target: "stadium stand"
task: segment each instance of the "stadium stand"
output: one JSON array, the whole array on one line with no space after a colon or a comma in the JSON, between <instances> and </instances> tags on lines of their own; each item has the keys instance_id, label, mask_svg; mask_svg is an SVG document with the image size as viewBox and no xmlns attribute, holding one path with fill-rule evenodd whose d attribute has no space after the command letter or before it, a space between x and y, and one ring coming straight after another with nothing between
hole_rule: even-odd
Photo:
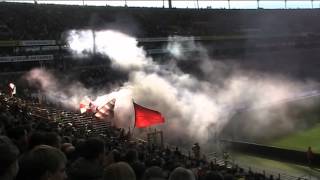
<instances>
[{"instance_id":1,"label":"stadium stand","mask_svg":"<svg viewBox=\"0 0 320 180\"><path fill-rule=\"evenodd\" d=\"M303 33L307 33L311 34L319 32L320 26L315 21L320 15L319 10L305 10L301 9L283 10L218 10L202 9L198 11L185 9L135 8L107 7L72 6L35 4L11 3L1 2L0 10L1 14L0 19L3 34L12 35L8 40L12 39L19 40L40 40L47 39L60 40L63 32L72 29L81 29L86 28L99 29L111 27L125 32L138 37L165 37L172 35L188 36L237 35L257 34L266 35L272 35L275 33L278 35L286 35Z\"/></svg>"},{"instance_id":2,"label":"stadium stand","mask_svg":"<svg viewBox=\"0 0 320 180\"><path fill-rule=\"evenodd\" d=\"M15 145L19 148L22 155L31 153L34 150L28 150L27 145L38 148L41 148L36 145L52 145L51 135L47 132L54 132L62 142L58 141L56 147L61 147L59 151L63 151L68 160L67 161L66 172L73 174L69 179L80 179L74 173L81 170L83 176L90 177L102 178L103 168L108 167L105 171L104 178L111 176L108 169L120 162L128 164L130 169L133 168L133 175L134 179L150 179L154 178L165 179L173 179L177 167L183 167L189 169L191 177L199 179L208 179L219 176L222 179L264 179L266 180L279 179L267 174L253 172L252 170L247 171L237 165L231 163L227 164L223 160L218 158L214 155L208 156L208 159L192 155L184 155L177 147L175 150L167 147L162 147L150 144L144 141L134 139L122 129L118 129L97 120L75 113L43 106L17 98L11 98L5 95L0 95L1 107L1 135L8 136L12 138L16 137L14 141ZM104 160L97 164L98 161L91 162L80 158L88 158L88 152L90 152L90 158L95 151L94 147L98 147L98 141L105 148L105 152L101 151ZM25 143L18 143L17 139L19 131L24 132L27 138ZM18 174L17 179L24 177L27 172L25 168L30 168L23 164ZM100 167L101 171L82 169L90 167L90 163L94 163L93 167ZM20 163L33 163L24 159L24 155ZM120 178L124 174L117 174L114 172L113 176ZM94 140L91 138L99 138L99 141ZM87 148L86 142L90 144ZM293 179L284 177L283 179Z\"/></svg>"}]
</instances>

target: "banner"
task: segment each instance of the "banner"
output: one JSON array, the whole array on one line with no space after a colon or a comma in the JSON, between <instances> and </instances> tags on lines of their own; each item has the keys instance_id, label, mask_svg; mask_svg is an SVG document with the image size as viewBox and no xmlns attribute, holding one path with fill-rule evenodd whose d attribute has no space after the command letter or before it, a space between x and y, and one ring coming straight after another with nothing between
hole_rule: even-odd
<instances>
[{"instance_id":1,"label":"banner","mask_svg":"<svg viewBox=\"0 0 320 180\"><path fill-rule=\"evenodd\" d=\"M0 63L13 62L18 62L35 61L44 61L53 60L54 58L54 56L52 55L33 55L29 56L12 56L0 57Z\"/></svg>"},{"instance_id":2,"label":"banner","mask_svg":"<svg viewBox=\"0 0 320 180\"><path fill-rule=\"evenodd\" d=\"M21 46L41 46L52 45L56 45L56 41L54 40L26 40L24 41L20 41L19 44Z\"/></svg>"},{"instance_id":3,"label":"banner","mask_svg":"<svg viewBox=\"0 0 320 180\"><path fill-rule=\"evenodd\" d=\"M18 41L0 41L0 47L11 47L18 46Z\"/></svg>"},{"instance_id":4,"label":"banner","mask_svg":"<svg viewBox=\"0 0 320 180\"><path fill-rule=\"evenodd\" d=\"M42 61L53 60L54 58L54 56L52 55L32 55L27 57L29 58L25 61Z\"/></svg>"},{"instance_id":5,"label":"banner","mask_svg":"<svg viewBox=\"0 0 320 180\"><path fill-rule=\"evenodd\" d=\"M40 51L40 47L25 47L24 50L26 52L36 52Z\"/></svg>"},{"instance_id":6,"label":"banner","mask_svg":"<svg viewBox=\"0 0 320 180\"><path fill-rule=\"evenodd\" d=\"M44 51L50 51L55 50L59 50L59 46L41 46L41 50Z\"/></svg>"}]
</instances>

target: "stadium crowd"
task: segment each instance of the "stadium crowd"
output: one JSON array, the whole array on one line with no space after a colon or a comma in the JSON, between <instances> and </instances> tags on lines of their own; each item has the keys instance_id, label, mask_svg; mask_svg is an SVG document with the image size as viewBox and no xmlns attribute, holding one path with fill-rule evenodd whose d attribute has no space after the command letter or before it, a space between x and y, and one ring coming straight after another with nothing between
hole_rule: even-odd
<instances>
[{"instance_id":1,"label":"stadium crowd","mask_svg":"<svg viewBox=\"0 0 320 180\"><path fill-rule=\"evenodd\" d=\"M56 119L51 120L37 115L30 106L37 106L37 104L28 104L28 102L14 97L10 97L2 94L0 97L0 132L1 136L0 141L0 179L34 180L39 179L61 180L62 179L79 180L83 179L98 180L163 180L167 179L172 180L228 180L245 179L252 180L271 180L275 178L271 177L267 177L263 174L245 171L236 165L228 166L222 165L212 161L207 161L205 157L200 155L200 146L196 144L192 147L192 153L186 155L181 152L178 147L172 149L168 147L164 147L138 140L131 136L131 133L119 128L113 127L106 128L103 132L95 133L90 125L83 131L73 123L64 123Z\"/></svg>"}]
</instances>

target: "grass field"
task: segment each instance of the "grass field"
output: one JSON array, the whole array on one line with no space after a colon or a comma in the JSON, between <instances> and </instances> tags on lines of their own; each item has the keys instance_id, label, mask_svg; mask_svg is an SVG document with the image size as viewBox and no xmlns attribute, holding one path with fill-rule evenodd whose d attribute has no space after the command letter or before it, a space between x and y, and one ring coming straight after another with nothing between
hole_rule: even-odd
<instances>
[{"instance_id":1,"label":"grass field","mask_svg":"<svg viewBox=\"0 0 320 180\"><path fill-rule=\"evenodd\" d=\"M308 130L304 130L293 133L279 139L273 141L267 144L269 145L282 148L288 149L292 149L302 151L306 151L309 145L310 146L312 147L313 152L318 153L320 154L320 123L317 124Z\"/></svg>"},{"instance_id":2,"label":"grass field","mask_svg":"<svg viewBox=\"0 0 320 180\"><path fill-rule=\"evenodd\" d=\"M268 172L273 174L277 174L279 173L297 177L307 177L310 179L314 180L318 180L320 176L320 173L318 169L310 169L309 167L303 166L287 163L276 161L264 158L247 155L239 153L232 153L232 158L235 162L237 164L244 168L249 168L249 166L251 167L253 171L260 172L264 170Z\"/></svg>"}]
</instances>

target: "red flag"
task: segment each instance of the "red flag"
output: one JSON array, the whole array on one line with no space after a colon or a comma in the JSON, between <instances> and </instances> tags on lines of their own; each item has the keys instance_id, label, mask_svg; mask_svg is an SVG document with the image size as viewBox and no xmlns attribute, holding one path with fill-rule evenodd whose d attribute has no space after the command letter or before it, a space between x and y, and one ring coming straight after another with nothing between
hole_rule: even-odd
<instances>
[{"instance_id":1,"label":"red flag","mask_svg":"<svg viewBox=\"0 0 320 180\"><path fill-rule=\"evenodd\" d=\"M132 104L134 104L135 116L135 127L140 128L148 127L157 124L164 123L165 121L164 117L162 116L160 112L146 108L135 103Z\"/></svg>"}]
</instances>

